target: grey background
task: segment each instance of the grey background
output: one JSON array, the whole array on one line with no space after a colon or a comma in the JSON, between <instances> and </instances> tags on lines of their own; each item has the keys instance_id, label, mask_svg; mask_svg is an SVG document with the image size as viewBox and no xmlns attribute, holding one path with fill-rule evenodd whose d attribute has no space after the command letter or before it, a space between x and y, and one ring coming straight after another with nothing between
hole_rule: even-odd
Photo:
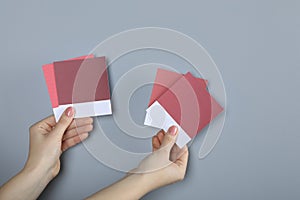
<instances>
[{"instance_id":1,"label":"grey background","mask_svg":"<svg viewBox=\"0 0 300 200\"><path fill-rule=\"evenodd\" d=\"M178 30L194 38L206 48L218 66L224 80L228 101L226 122L220 140L210 155L203 160L198 160L197 156L203 135L198 136L190 149L190 158L186 179L179 183L159 189L145 196L143 199L300 199L300 193L300 140L299 121L300 51L300 1L263 1L259 0L245 1L158 1L53 1L0 1L0 22L1 26L0 39L1 70L0 77L1 134L0 139L0 184L4 183L21 169L26 160L28 148L28 126L52 113L50 103L41 69L42 64L86 54L100 42L113 34L132 28L148 26L158 26ZM63 166L60 175L49 184L39 199L81 199L120 179L124 174L109 168L100 163L91 156L81 144L62 155ZM180 71L181 63L180 59L154 51L146 51L128 55L116 62L110 70L111 82L112 86L119 76L135 65L150 62L160 62L175 66ZM141 123L142 109L149 96L150 87L145 87L135 93L131 100L140 109L134 109L130 106L132 117L137 123ZM123 146L133 150L148 151L150 147L150 139L137 144L135 149L128 140L124 140ZM122 145L122 131L112 126L111 140Z\"/></svg>"}]
</instances>

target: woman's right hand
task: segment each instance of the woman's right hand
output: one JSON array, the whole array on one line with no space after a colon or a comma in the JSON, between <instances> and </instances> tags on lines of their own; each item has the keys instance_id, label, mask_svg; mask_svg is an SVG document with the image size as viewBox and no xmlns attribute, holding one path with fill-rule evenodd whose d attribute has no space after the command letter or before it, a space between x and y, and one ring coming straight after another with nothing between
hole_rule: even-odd
<instances>
[{"instance_id":1,"label":"woman's right hand","mask_svg":"<svg viewBox=\"0 0 300 200\"><path fill-rule=\"evenodd\" d=\"M123 200L139 199L147 193L157 188L179 181L184 179L188 160L188 149L185 145L181 150L175 143L178 132L177 127L171 126L166 134L163 130L160 131L153 137L152 142L153 151L150 155L143 159L137 168L133 170L125 177L119 181L108 187L92 195L87 199L94 199L98 200L107 199L125 199Z\"/></svg>"},{"instance_id":2,"label":"woman's right hand","mask_svg":"<svg viewBox=\"0 0 300 200\"><path fill-rule=\"evenodd\" d=\"M188 149L185 145L181 150L175 143L177 137L178 131L177 126L172 126L166 133L162 130L157 133L152 139L152 143L153 153L148 156L141 162L137 168L131 171L131 173L141 173L142 176L145 176L146 181L149 187L148 189L151 190L173 183L184 179L186 171L188 160Z\"/></svg>"}]
</instances>

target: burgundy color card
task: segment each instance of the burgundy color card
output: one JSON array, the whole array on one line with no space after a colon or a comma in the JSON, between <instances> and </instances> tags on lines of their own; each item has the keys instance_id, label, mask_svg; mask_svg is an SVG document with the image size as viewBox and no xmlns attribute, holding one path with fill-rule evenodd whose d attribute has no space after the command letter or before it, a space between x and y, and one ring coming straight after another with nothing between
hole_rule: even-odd
<instances>
[{"instance_id":1,"label":"burgundy color card","mask_svg":"<svg viewBox=\"0 0 300 200\"><path fill-rule=\"evenodd\" d=\"M152 92L148 106L149 106L154 103L155 100L165 92L179 79L183 76L185 75L177 73L176 72L170 71L163 69L158 69L156 75L155 81L153 87ZM207 86L207 81L203 79L192 77L199 81L199 85L200 83L205 89ZM190 71L189 73L188 71L189 76L191 75Z\"/></svg>"},{"instance_id":2,"label":"burgundy color card","mask_svg":"<svg viewBox=\"0 0 300 200\"><path fill-rule=\"evenodd\" d=\"M70 106L74 107L76 111L75 117L79 118L80 117L95 116L112 114L111 107L109 84L105 57L94 57L93 55L89 55L69 60L56 62L52 64L44 65L43 68L45 78L55 117L57 121L65 109Z\"/></svg>"},{"instance_id":3,"label":"burgundy color card","mask_svg":"<svg viewBox=\"0 0 300 200\"><path fill-rule=\"evenodd\" d=\"M207 81L203 79L197 78L190 73L184 75L159 69L154 84L150 101L145 120L145 125L153 126L159 128L167 129L170 125L175 125L179 126L179 135L176 142L179 147L183 146L194 137L212 120L220 113L224 110L213 97L209 93L207 89Z\"/></svg>"}]
</instances>

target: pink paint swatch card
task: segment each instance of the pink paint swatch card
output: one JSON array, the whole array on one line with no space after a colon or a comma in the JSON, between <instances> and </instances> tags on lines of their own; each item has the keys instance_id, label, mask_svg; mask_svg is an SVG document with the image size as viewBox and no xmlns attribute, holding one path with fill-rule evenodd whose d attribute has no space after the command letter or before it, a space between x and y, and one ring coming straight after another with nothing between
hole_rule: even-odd
<instances>
[{"instance_id":1,"label":"pink paint swatch card","mask_svg":"<svg viewBox=\"0 0 300 200\"><path fill-rule=\"evenodd\" d=\"M153 87L152 92L148 106L152 105L157 98L167 91L169 87L170 87L178 80L185 75L174 72L162 69L158 69L156 75L155 81ZM191 76L196 79L203 88L207 88L207 84L208 84L207 80L202 79L193 77L190 72L188 72L189 76Z\"/></svg>"},{"instance_id":2,"label":"pink paint swatch card","mask_svg":"<svg viewBox=\"0 0 300 200\"><path fill-rule=\"evenodd\" d=\"M184 75L172 72L166 70L158 69L150 100L149 106L146 111L146 115L144 123L146 125L167 130L170 126L175 125L179 128L179 132L176 144L181 148L193 138L212 120L220 113L224 110L213 97L209 93L207 89L207 82L206 80L194 77L191 73L184 74Z\"/></svg>"},{"instance_id":3,"label":"pink paint swatch card","mask_svg":"<svg viewBox=\"0 0 300 200\"><path fill-rule=\"evenodd\" d=\"M88 55L64 61L55 62L51 64L47 64L43 66L43 70L55 118L58 121L63 112L67 107L72 106L75 108L76 112L75 117L78 118L82 117L108 115L112 114L108 76L105 57L95 57L92 55Z\"/></svg>"}]
</instances>

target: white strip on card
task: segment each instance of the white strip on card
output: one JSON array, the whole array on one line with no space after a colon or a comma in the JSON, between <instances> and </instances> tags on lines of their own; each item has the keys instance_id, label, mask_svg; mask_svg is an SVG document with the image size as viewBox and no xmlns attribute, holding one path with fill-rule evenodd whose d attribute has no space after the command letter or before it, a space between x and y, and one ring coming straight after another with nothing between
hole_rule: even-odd
<instances>
[{"instance_id":1,"label":"white strip on card","mask_svg":"<svg viewBox=\"0 0 300 200\"><path fill-rule=\"evenodd\" d=\"M66 108L73 106L71 107L75 108L75 118L80 118L84 117L97 116L108 115L112 114L111 103L111 101L109 100L101 100L99 101L89 102L81 103L69 104L61 105L57 106L59 107L53 108L54 115L57 122Z\"/></svg>"},{"instance_id":2,"label":"white strip on card","mask_svg":"<svg viewBox=\"0 0 300 200\"><path fill-rule=\"evenodd\" d=\"M174 125L178 127L178 136L176 142L177 145L181 148L188 143L191 139L188 135L178 124L169 114L159 103L160 102L156 101L146 110L146 114L144 124L145 125L162 129L166 132L170 126Z\"/></svg>"}]
</instances>

